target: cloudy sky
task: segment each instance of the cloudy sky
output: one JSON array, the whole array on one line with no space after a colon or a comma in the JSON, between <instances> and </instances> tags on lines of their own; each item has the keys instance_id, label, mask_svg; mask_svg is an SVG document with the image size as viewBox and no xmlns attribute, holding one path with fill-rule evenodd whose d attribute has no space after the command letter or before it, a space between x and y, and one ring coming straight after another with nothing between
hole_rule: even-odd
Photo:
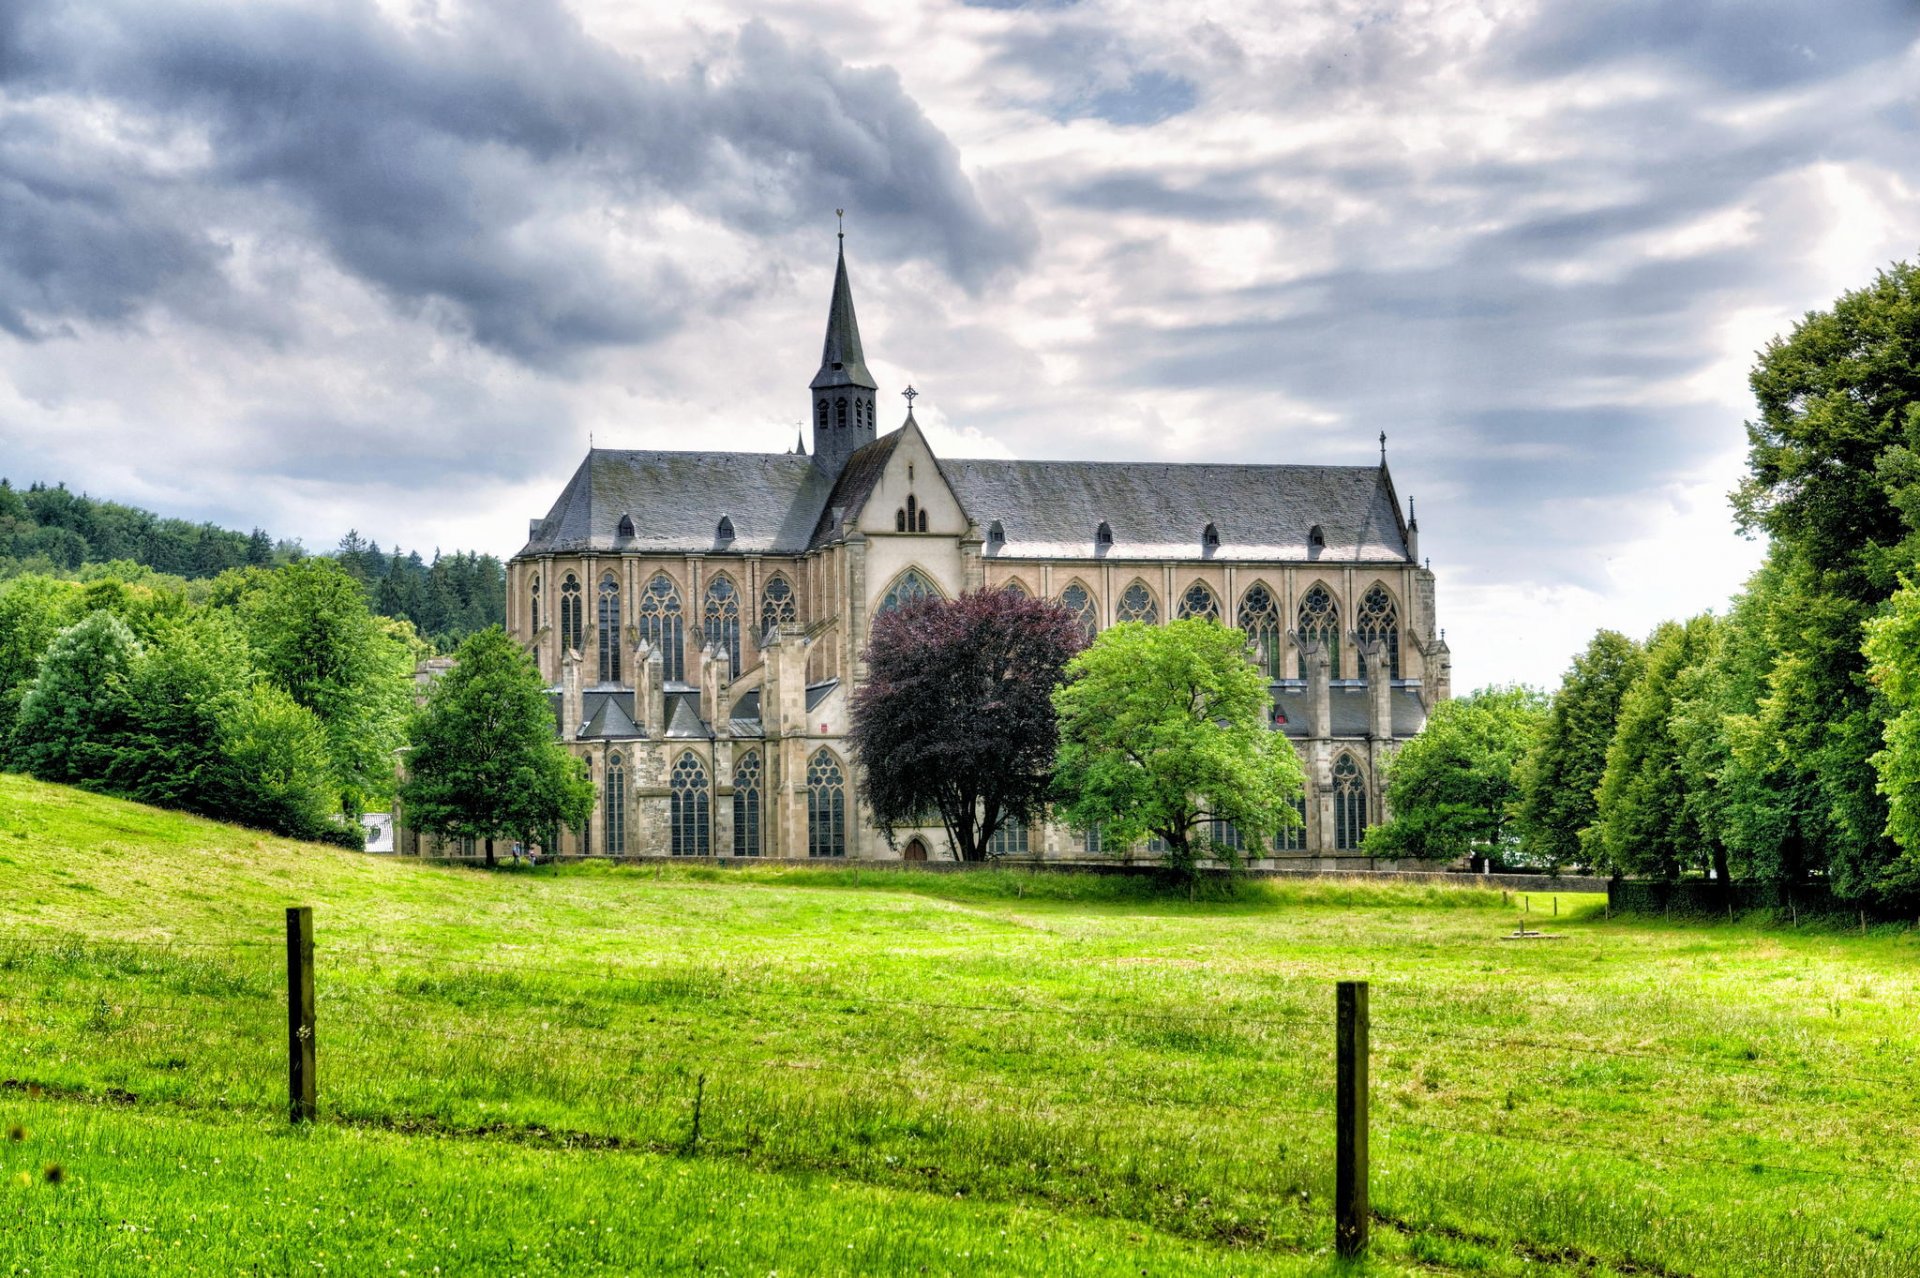
<instances>
[{"instance_id":1,"label":"cloudy sky","mask_svg":"<svg viewBox=\"0 0 1920 1278\"><path fill-rule=\"evenodd\" d=\"M844 208L863 336L884 395L913 381L936 447L950 454L1367 463L1384 429L1399 492L1416 497L1461 687L1510 678L1550 683L1596 625L1632 630L1724 600L1758 557L1733 531L1724 498L1740 472L1752 355L1772 334L1920 247L1920 4L1913 0L1509 2L875 3L805 0L678 7L612 0L10 1L0 6L0 472L326 546L350 525L388 545L513 551L588 445L785 449L806 406L831 274L835 208Z\"/></svg>"}]
</instances>

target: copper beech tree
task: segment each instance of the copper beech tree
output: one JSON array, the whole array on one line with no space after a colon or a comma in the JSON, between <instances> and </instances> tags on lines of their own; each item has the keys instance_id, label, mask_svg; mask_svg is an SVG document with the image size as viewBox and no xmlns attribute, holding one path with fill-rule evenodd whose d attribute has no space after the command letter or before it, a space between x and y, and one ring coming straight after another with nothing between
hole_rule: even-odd
<instances>
[{"instance_id":1,"label":"copper beech tree","mask_svg":"<svg viewBox=\"0 0 1920 1278\"><path fill-rule=\"evenodd\" d=\"M860 792L875 821L890 839L898 827L928 824L936 812L961 860L985 861L992 836L1010 822L1031 822L1045 807L1058 735L1051 694L1083 640L1073 615L1051 602L996 588L964 594L952 601L928 597L882 613L875 619L866 653L868 679L854 697L851 740L861 763Z\"/></svg>"}]
</instances>

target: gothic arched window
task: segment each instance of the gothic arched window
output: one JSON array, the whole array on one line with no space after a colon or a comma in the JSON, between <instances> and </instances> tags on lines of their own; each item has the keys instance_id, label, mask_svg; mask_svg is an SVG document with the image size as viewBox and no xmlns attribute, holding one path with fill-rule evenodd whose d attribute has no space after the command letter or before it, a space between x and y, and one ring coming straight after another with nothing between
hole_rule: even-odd
<instances>
[{"instance_id":1,"label":"gothic arched window","mask_svg":"<svg viewBox=\"0 0 1920 1278\"><path fill-rule=\"evenodd\" d=\"M680 596L672 580L664 574L656 574L643 592L638 610L638 629L642 639L662 655L663 680L685 682L684 641L684 618Z\"/></svg>"},{"instance_id":2,"label":"gothic arched window","mask_svg":"<svg viewBox=\"0 0 1920 1278\"><path fill-rule=\"evenodd\" d=\"M835 424L836 430L844 430L848 424L848 399L841 397L835 400Z\"/></svg>"},{"instance_id":3,"label":"gothic arched window","mask_svg":"<svg viewBox=\"0 0 1920 1278\"><path fill-rule=\"evenodd\" d=\"M1098 631L1097 609L1090 592L1077 581L1068 585L1061 593L1059 603L1068 611L1074 615L1087 642L1091 643Z\"/></svg>"},{"instance_id":4,"label":"gothic arched window","mask_svg":"<svg viewBox=\"0 0 1920 1278\"><path fill-rule=\"evenodd\" d=\"M797 620L797 611L792 586L784 576L776 574L768 579L764 587L761 605L761 632L763 637L778 624L794 624Z\"/></svg>"},{"instance_id":5,"label":"gothic arched window","mask_svg":"<svg viewBox=\"0 0 1920 1278\"><path fill-rule=\"evenodd\" d=\"M1306 801L1303 794L1292 801L1295 822L1281 827L1274 836L1273 844L1275 851L1301 851L1306 849Z\"/></svg>"},{"instance_id":6,"label":"gothic arched window","mask_svg":"<svg viewBox=\"0 0 1920 1278\"><path fill-rule=\"evenodd\" d=\"M716 575L708 585L704 607L705 643L728 656L733 671L737 673L741 664L739 609L738 593L732 581L724 575Z\"/></svg>"},{"instance_id":7,"label":"gothic arched window","mask_svg":"<svg viewBox=\"0 0 1920 1278\"><path fill-rule=\"evenodd\" d=\"M675 856L702 856L710 854L709 791L706 771L694 753L686 752L676 761L670 779L671 819L671 854Z\"/></svg>"},{"instance_id":8,"label":"gothic arched window","mask_svg":"<svg viewBox=\"0 0 1920 1278\"><path fill-rule=\"evenodd\" d=\"M987 851L989 856L1025 855L1030 851L1029 832L1026 824L1011 817L1005 817L989 841Z\"/></svg>"},{"instance_id":9,"label":"gothic arched window","mask_svg":"<svg viewBox=\"0 0 1920 1278\"><path fill-rule=\"evenodd\" d=\"M904 532L908 530L907 523L907 518L905 509L903 507L896 510L896 532Z\"/></svg>"},{"instance_id":10,"label":"gothic arched window","mask_svg":"<svg viewBox=\"0 0 1920 1278\"><path fill-rule=\"evenodd\" d=\"M910 493L906 499L905 510L907 526L908 531L915 531L918 524L918 509L916 497Z\"/></svg>"},{"instance_id":11,"label":"gothic arched window","mask_svg":"<svg viewBox=\"0 0 1920 1278\"><path fill-rule=\"evenodd\" d=\"M1331 678L1340 678L1340 630L1338 608L1325 586L1316 584L1300 601L1296 631L1304 643L1318 639L1329 655Z\"/></svg>"},{"instance_id":12,"label":"gothic arched window","mask_svg":"<svg viewBox=\"0 0 1920 1278\"><path fill-rule=\"evenodd\" d=\"M1009 593L1021 598L1030 597L1030 593L1018 579L1011 579L1003 585L1002 589Z\"/></svg>"},{"instance_id":13,"label":"gothic arched window","mask_svg":"<svg viewBox=\"0 0 1920 1278\"><path fill-rule=\"evenodd\" d=\"M620 588L614 577L610 574L603 578L599 588L597 610L597 632L599 663L599 678L601 683L618 683L621 677L620 626Z\"/></svg>"},{"instance_id":14,"label":"gothic arched window","mask_svg":"<svg viewBox=\"0 0 1920 1278\"><path fill-rule=\"evenodd\" d=\"M1332 770L1335 846L1339 851L1358 848L1366 827L1366 797L1364 779L1359 767L1351 754L1342 754Z\"/></svg>"},{"instance_id":15,"label":"gothic arched window","mask_svg":"<svg viewBox=\"0 0 1920 1278\"><path fill-rule=\"evenodd\" d=\"M808 823L808 849L810 857L844 857L846 853L846 827L844 775L838 761L823 747L815 753L809 762L806 775Z\"/></svg>"},{"instance_id":16,"label":"gothic arched window","mask_svg":"<svg viewBox=\"0 0 1920 1278\"><path fill-rule=\"evenodd\" d=\"M606 855L619 856L626 853L626 771L623 757L617 752L609 757L603 790L603 801Z\"/></svg>"},{"instance_id":17,"label":"gothic arched window","mask_svg":"<svg viewBox=\"0 0 1920 1278\"><path fill-rule=\"evenodd\" d=\"M1360 641L1378 641L1385 646L1389 666L1389 679L1400 679L1400 652L1396 604L1383 586L1376 582L1363 596L1356 615L1355 631Z\"/></svg>"},{"instance_id":18,"label":"gothic arched window","mask_svg":"<svg viewBox=\"0 0 1920 1278\"><path fill-rule=\"evenodd\" d=\"M532 574L529 587L531 632L537 635L541 625L541 584L539 574Z\"/></svg>"},{"instance_id":19,"label":"gothic arched window","mask_svg":"<svg viewBox=\"0 0 1920 1278\"><path fill-rule=\"evenodd\" d=\"M917 521L917 531L923 533L928 532L928 516L926 511L923 506L918 512Z\"/></svg>"},{"instance_id":20,"label":"gothic arched window","mask_svg":"<svg viewBox=\"0 0 1920 1278\"><path fill-rule=\"evenodd\" d=\"M907 569L893 584L883 599L876 613L885 613L907 604L930 598L940 598L940 592L916 569Z\"/></svg>"},{"instance_id":21,"label":"gothic arched window","mask_svg":"<svg viewBox=\"0 0 1920 1278\"><path fill-rule=\"evenodd\" d=\"M1196 581L1188 587L1180 602L1178 616L1182 619L1194 619L1203 618L1217 621L1221 618L1218 600L1210 588L1202 582Z\"/></svg>"},{"instance_id":22,"label":"gothic arched window","mask_svg":"<svg viewBox=\"0 0 1920 1278\"><path fill-rule=\"evenodd\" d=\"M761 756L757 750L749 750L735 763L733 799L733 854L738 857L757 857L762 854L761 831Z\"/></svg>"},{"instance_id":23,"label":"gothic arched window","mask_svg":"<svg viewBox=\"0 0 1920 1278\"><path fill-rule=\"evenodd\" d=\"M1281 624L1277 605L1265 584L1255 583L1243 595L1237 618L1238 626L1258 648L1257 662L1269 679L1277 680L1282 677L1284 651L1281 639Z\"/></svg>"},{"instance_id":24,"label":"gothic arched window","mask_svg":"<svg viewBox=\"0 0 1920 1278\"><path fill-rule=\"evenodd\" d=\"M1119 622L1138 621L1154 625L1158 620L1157 604L1149 588L1142 581L1136 580L1123 592L1116 608L1116 617Z\"/></svg>"},{"instance_id":25,"label":"gothic arched window","mask_svg":"<svg viewBox=\"0 0 1920 1278\"><path fill-rule=\"evenodd\" d=\"M576 576L570 573L564 578L561 591L560 618L561 641L565 650L577 651L581 650L583 638L583 606L581 586Z\"/></svg>"}]
</instances>

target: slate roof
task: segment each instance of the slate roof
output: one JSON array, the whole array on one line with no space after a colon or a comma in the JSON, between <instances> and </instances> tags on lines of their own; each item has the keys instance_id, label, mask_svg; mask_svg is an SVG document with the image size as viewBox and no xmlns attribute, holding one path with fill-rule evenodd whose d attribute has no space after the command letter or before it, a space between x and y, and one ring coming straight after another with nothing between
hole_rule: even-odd
<instances>
[{"instance_id":1,"label":"slate roof","mask_svg":"<svg viewBox=\"0 0 1920 1278\"><path fill-rule=\"evenodd\" d=\"M787 454L594 449L589 452L546 517L535 525L520 555L598 551L738 553L802 553L808 548L816 520L827 505L831 482L810 457ZM730 543L716 540L718 521L724 515L731 519L735 535ZM621 539L616 533L623 513L632 515L636 535Z\"/></svg>"},{"instance_id":2,"label":"slate roof","mask_svg":"<svg viewBox=\"0 0 1920 1278\"><path fill-rule=\"evenodd\" d=\"M1159 559L1403 562L1407 557L1406 533L1390 477L1382 467L953 459L937 463L965 510L983 530L998 521L1006 539L986 547L994 558ZM594 449L586 457L547 516L536 524L521 555L601 551L798 554L833 541L863 509L901 437L898 429L856 450L833 480L810 457L784 454ZM1097 553L1094 532L1103 521L1111 525L1113 545ZM717 524L728 515L736 535L729 543L717 540ZM621 515L633 515L635 536L617 536ZM1324 549L1314 553L1308 536L1315 525L1322 529ZM1202 547L1203 529L1215 525L1220 545Z\"/></svg>"},{"instance_id":3,"label":"slate roof","mask_svg":"<svg viewBox=\"0 0 1920 1278\"><path fill-rule=\"evenodd\" d=\"M821 367L810 385L810 389L818 390L847 386L857 386L869 390L877 389L877 384L865 364L848 276L843 243L838 260L823 348Z\"/></svg>"},{"instance_id":4,"label":"slate roof","mask_svg":"<svg viewBox=\"0 0 1920 1278\"><path fill-rule=\"evenodd\" d=\"M1114 559L1304 560L1310 558L1309 533L1318 524L1326 542L1318 557L1334 561L1406 561L1406 536L1389 477L1380 466L1338 466L1025 461L958 459L938 463L965 509L983 530L999 520L1007 539L989 549L994 558L1084 558L1095 555L1095 531L1104 520L1112 527L1113 543L1101 556ZM1221 544L1203 553L1202 534L1208 523L1216 525Z\"/></svg>"},{"instance_id":5,"label":"slate roof","mask_svg":"<svg viewBox=\"0 0 1920 1278\"><path fill-rule=\"evenodd\" d=\"M1367 686L1357 681L1340 681L1329 689L1330 736L1336 738L1366 738L1369 730L1369 700ZM1292 681L1272 686L1275 705L1286 721L1276 726L1289 737L1305 738L1309 732L1311 703L1303 684ZM1427 715L1417 687L1397 687L1391 689L1389 699L1392 734L1397 740L1417 735L1424 725Z\"/></svg>"}]
</instances>

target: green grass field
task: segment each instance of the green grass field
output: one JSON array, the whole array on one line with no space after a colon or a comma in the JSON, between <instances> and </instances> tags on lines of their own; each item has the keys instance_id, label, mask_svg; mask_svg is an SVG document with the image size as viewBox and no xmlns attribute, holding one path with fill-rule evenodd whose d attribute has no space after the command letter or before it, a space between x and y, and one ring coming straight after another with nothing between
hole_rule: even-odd
<instances>
[{"instance_id":1,"label":"green grass field","mask_svg":"<svg viewBox=\"0 0 1920 1278\"><path fill-rule=\"evenodd\" d=\"M1505 942L1517 919L1497 892L1315 882L1243 885L1231 900L1166 899L1130 880L1005 873L953 876L860 870L572 867L492 873L359 857L0 775L0 1129L0 1245L0 1273L91 1273L1317 1274L1343 1272L1330 1255L1333 982L1363 976L1372 985L1375 1248L1366 1273L1911 1275L1920 1270L1920 1022L1914 934L1602 919L1597 898L1534 894L1532 921L1561 939ZM285 1125L283 909L316 910L322 1122L298 1131Z\"/></svg>"}]
</instances>

